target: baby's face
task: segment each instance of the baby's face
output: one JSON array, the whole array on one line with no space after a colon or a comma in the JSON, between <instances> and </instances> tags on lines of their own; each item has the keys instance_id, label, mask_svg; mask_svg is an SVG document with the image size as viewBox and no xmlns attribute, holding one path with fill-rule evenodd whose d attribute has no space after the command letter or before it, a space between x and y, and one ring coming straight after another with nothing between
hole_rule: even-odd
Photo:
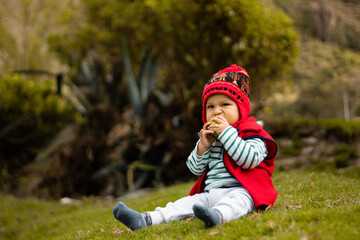
<instances>
[{"instance_id":1,"label":"baby's face","mask_svg":"<svg viewBox=\"0 0 360 240\"><path fill-rule=\"evenodd\" d=\"M231 125L238 121L240 119L240 115L238 107L236 103L236 102L226 95L222 94L214 94L209 97L206 103L206 118L207 122L209 122L211 118L215 117L216 116L223 116L228 122Z\"/></svg>"}]
</instances>

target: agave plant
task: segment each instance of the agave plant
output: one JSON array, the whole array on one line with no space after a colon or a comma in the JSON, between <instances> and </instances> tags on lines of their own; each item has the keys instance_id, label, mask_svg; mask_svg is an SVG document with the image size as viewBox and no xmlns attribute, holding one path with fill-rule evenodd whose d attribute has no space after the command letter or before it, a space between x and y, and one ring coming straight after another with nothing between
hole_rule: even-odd
<instances>
[{"instance_id":1,"label":"agave plant","mask_svg":"<svg viewBox=\"0 0 360 240\"><path fill-rule=\"evenodd\" d=\"M144 141L131 130L122 135L117 141L110 145L106 142L111 132L119 122L119 118L123 117L120 110L114 103L117 97L121 98L114 89L118 89L122 75L127 87L130 106L135 114L137 123L147 122L149 102L153 100L151 96L155 96L161 104L167 105L170 101L166 95L155 89L160 65L158 57L149 46L145 47L142 61L138 72L135 77L126 41L122 40L122 51L123 75L113 73L112 78L121 77L110 81L105 81L105 68L94 50L90 50L88 55L81 62L78 68L69 75L70 81L64 83L70 89L70 93L65 91L61 96L69 98L76 102L78 111L84 116L84 121L75 123L62 130L36 157L26 168L30 173L24 182L24 186L20 186L26 194L39 194L43 196L60 197L66 194L114 194L118 195L127 190L133 190L141 187L147 182L154 172L158 182L161 182L161 173L164 168L160 163L153 161L154 146L151 141ZM140 154L129 156L120 156L118 150L132 146L135 141L135 149ZM127 120L131 122L120 122L121 127L129 128L132 120ZM61 171L50 171L52 166L60 166ZM166 153L155 156L161 162ZM104 191L104 186L113 189L117 188L121 190Z\"/></svg>"},{"instance_id":2,"label":"agave plant","mask_svg":"<svg viewBox=\"0 0 360 240\"><path fill-rule=\"evenodd\" d=\"M130 57L125 39L123 39L122 42L123 57L124 61L125 75L131 105L133 109L140 118L142 118L146 112L146 108L148 99L150 95L154 90L155 88L160 64L157 60L157 56L151 56L151 48L147 45L144 50L144 55L140 69L137 80L135 77L132 66Z\"/></svg>"},{"instance_id":3,"label":"agave plant","mask_svg":"<svg viewBox=\"0 0 360 240\"><path fill-rule=\"evenodd\" d=\"M136 78L134 73L132 63L127 46L126 40L122 39L122 51L123 55L124 71L129 98L130 103L133 110L136 115L136 119L141 122L146 121L146 114L150 95L152 94L158 98L159 102L163 105L168 105L170 102L169 98L162 92L155 90L156 84L158 77L158 73L160 66L157 55L152 55L151 47L147 45L144 49L144 53L139 72ZM149 172L156 172L157 181L161 181L160 177L160 173L164 168L161 166L155 166L149 163L148 154L147 153L152 151L152 146L148 143L141 143L139 147L140 153L136 159L127 159L127 163L125 167L123 162L114 163L104 167L97 171L94 177L98 179L110 176L116 179L114 181L118 186L120 183L119 172L126 172L126 178L128 190L132 191L142 186L147 180ZM141 171L140 175L134 178L134 171Z\"/></svg>"}]
</instances>

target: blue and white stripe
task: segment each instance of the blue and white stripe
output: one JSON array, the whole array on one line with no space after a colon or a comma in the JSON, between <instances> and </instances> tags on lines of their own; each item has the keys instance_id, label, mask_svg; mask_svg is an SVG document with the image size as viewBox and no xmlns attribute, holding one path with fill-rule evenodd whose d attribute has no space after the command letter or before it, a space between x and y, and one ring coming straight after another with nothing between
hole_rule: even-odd
<instances>
[{"instance_id":1,"label":"blue and white stripe","mask_svg":"<svg viewBox=\"0 0 360 240\"><path fill-rule=\"evenodd\" d=\"M264 142L259 138L250 139L246 141L238 137L236 128L231 127L227 127L219 137L219 139L223 144L224 148L228 153L233 160L243 169L250 169L254 168L266 157L267 153L266 147Z\"/></svg>"},{"instance_id":2,"label":"blue and white stripe","mask_svg":"<svg viewBox=\"0 0 360 240\"><path fill-rule=\"evenodd\" d=\"M202 175L204 172L207 166L209 166L209 172L207 173L206 186L206 190L213 188L242 186L233 176L232 177L226 169L223 162L223 151L225 149L233 160L243 169L250 169L256 167L266 157L267 153L265 143L259 138L250 139L245 141L239 137L235 128L228 126L218 138L206 152L201 157L196 154L199 141L197 143L194 149L188 158L186 163L191 172L196 175Z\"/></svg>"}]
</instances>

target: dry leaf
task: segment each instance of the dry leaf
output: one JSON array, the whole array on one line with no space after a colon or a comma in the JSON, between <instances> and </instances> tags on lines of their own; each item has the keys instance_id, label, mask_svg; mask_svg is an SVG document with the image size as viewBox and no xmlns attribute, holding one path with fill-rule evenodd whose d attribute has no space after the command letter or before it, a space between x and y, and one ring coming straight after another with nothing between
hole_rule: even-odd
<instances>
[{"instance_id":1,"label":"dry leaf","mask_svg":"<svg viewBox=\"0 0 360 240\"><path fill-rule=\"evenodd\" d=\"M345 201L346 199L346 198L343 194L339 194L341 195L338 195L338 201Z\"/></svg>"},{"instance_id":2,"label":"dry leaf","mask_svg":"<svg viewBox=\"0 0 360 240\"><path fill-rule=\"evenodd\" d=\"M222 233L222 231L220 230L215 230L211 231L209 235L212 236L214 236Z\"/></svg>"},{"instance_id":3,"label":"dry leaf","mask_svg":"<svg viewBox=\"0 0 360 240\"><path fill-rule=\"evenodd\" d=\"M270 220L267 224L271 229L275 229L276 225L276 223Z\"/></svg>"},{"instance_id":4,"label":"dry leaf","mask_svg":"<svg viewBox=\"0 0 360 240\"><path fill-rule=\"evenodd\" d=\"M118 228L115 228L113 231L113 235L120 235L124 233L125 232L129 233L130 232L132 231L128 229L127 230L123 230Z\"/></svg>"},{"instance_id":5,"label":"dry leaf","mask_svg":"<svg viewBox=\"0 0 360 240\"><path fill-rule=\"evenodd\" d=\"M301 237L301 240L307 240L312 239L307 235L305 235Z\"/></svg>"},{"instance_id":6,"label":"dry leaf","mask_svg":"<svg viewBox=\"0 0 360 240\"><path fill-rule=\"evenodd\" d=\"M271 208L273 207L270 205L266 207L265 212L267 211Z\"/></svg>"},{"instance_id":7,"label":"dry leaf","mask_svg":"<svg viewBox=\"0 0 360 240\"><path fill-rule=\"evenodd\" d=\"M301 205L295 206L297 205L286 205L285 208L288 209L300 209L303 207Z\"/></svg>"}]
</instances>

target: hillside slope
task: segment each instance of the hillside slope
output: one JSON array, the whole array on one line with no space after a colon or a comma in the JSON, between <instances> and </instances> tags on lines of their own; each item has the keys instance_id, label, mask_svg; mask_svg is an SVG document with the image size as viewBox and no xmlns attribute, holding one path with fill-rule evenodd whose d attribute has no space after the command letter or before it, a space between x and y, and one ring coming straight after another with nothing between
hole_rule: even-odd
<instances>
[{"instance_id":1,"label":"hillside slope","mask_svg":"<svg viewBox=\"0 0 360 240\"><path fill-rule=\"evenodd\" d=\"M300 36L300 54L292 71L287 77L288 79L282 87L276 86L279 90L267 99L266 113L276 118L288 117L293 118L325 119L334 118L342 118L349 120L360 116L360 9L360 1L348 1L334 0L324 1L320 0L314 1L304 0L306 1L294 0L289 1L281 0L273 0L274 3L293 19L295 27Z\"/></svg>"},{"instance_id":2,"label":"hillside slope","mask_svg":"<svg viewBox=\"0 0 360 240\"><path fill-rule=\"evenodd\" d=\"M256 212L222 226L209 229L205 229L201 220L190 218L183 221L161 224L137 231L132 232L112 217L112 206L117 202L95 199L86 199L79 203L71 205L64 205L54 202L48 202L32 199L16 199L12 197L0 196L0 239L7 239L100 239L240 239L244 238L257 239L360 239L360 234L356 224L360 222L360 183L358 179L321 172L293 172L289 173L276 173L273 177L274 184L279 193L277 200L274 207L264 212ZM160 189L154 193L140 197L126 200L127 205L140 211L152 210L157 206L163 206L168 202L187 195L193 183L188 183Z\"/></svg>"}]
</instances>

